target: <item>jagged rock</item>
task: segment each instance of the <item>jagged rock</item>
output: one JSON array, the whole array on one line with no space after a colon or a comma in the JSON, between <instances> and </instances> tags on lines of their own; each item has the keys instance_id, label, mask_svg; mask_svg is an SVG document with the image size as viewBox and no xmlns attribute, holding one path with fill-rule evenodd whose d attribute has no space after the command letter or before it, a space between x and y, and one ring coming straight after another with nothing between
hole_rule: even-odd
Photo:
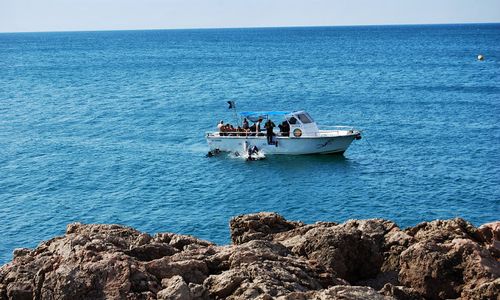
<instances>
[{"instance_id":1,"label":"jagged rock","mask_svg":"<svg viewBox=\"0 0 500 300\"><path fill-rule=\"evenodd\" d=\"M13 255L14 259L18 257L21 257L29 255L32 251L30 249L24 248L16 248L15 250L14 248Z\"/></svg>"},{"instance_id":2,"label":"jagged rock","mask_svg":"<svg viewBox=\"0 0 500 300\"><path fill-rule=\"evenodd\" d=\"M205 287L204 289L203 285L191 283L189 283L188 288L189 286L191 296L195 299L202 299L207 298L209 297L205 296L206 292Z\"/></svg>"},{"instance_id":3,"label":"jagged rock","mask_svg":"<svg viewBox=\"0 0 500 300\"><path fill-rule=\"evenodd\" d=\"M338 225L337 223L329 222L317 222L317 223L310 225L299 226L294 229L287 231L279 232L272 235L272 240L276 241L282 244L288 248L293 252L301 255L305 255L305 253L300 253L302 247L305 241L305 234L312 229L319 230L328 228L333 227Z\"/></svg>"},{"instance_id":4,"label":"jagged rock","mask_svg":"<svg viewBox=\"0 0 500 300\"><path fill-rule=\"evenodd\" d=\"M182 235L171 233L159 233L153 237L153 241L160 243L166 243L175 248L179 250L187 250L187 248L201 248L214 245L213 243L199 239L195 237L187 235Z\"/></svg>"},{"instance_id":5,"label":"jagged rock","mask_svg":"<svg viewBox=\"0 0 500 300\"><path fill-rule=\"evenodd\" d=\"M492 222L493 223L484 224L477 229L484 240L487 248L493 256L498 260L500 259L500 221Z\"/></svg>"},{"instance_id":6,"label":"jagged rock","mask_svg":"<svg viewBox=\"0 0 500 300\"><path fill-rule=\"evenodd\" d=\"M364 233L351 224L346 225L328 226L320 226L307 231L301 239L301 243L294 246L293 251L298 255L302 255L334 270L338 277L345 279L350 282L371 277L376 276L380 269L383 263L383 257L382 250L375 239L368 235L364 235ZM363 257L362 261L358 257Z\"/></svg>"},{"instance_id":7,"label":"jagged rock","mask_svg":"<svg viewBox=\"0 0 500 300\"><path fill-rule=\"evenodd\" d=\"M450 297L465 299L496 299L500 291L500 273L498 245L500 222L485 224L478 229L462 219L426 222L405 230L399 229L395 223L381 219L351 220L343 224L327 222L305 225L299 222L291 222L274 213L259 213L236 217L231 220L231 235L234 245L221 246L189 236L170 233L160 233L153 236L128 227L116 225L86 225L77 223L68 225L65 235L42 243L35 249L16 249L12 261L0 268L0 299L237 299L443 299Z\"/></svg>"},{"instance_id":8,"label":"jagged rock","mask_svg":"<svg viewBox=\"0 0 500 300\"><path fill-rule=\"evenodd\" d=\"M286 221L283 217L275 213L270 213L262 212L262 213L243 215L232 218L230 222L231 239L234 244L241 244L256 239L272 239L271 234L287 231L303 225L303 223Z\"/></svg>"},{"instance_id":9,"label":"jagged rock","mask_svg":"<svg viewBox=\"0 0 500 300\"><path fill-rule=\"evenodd\" d=\"M167 279L162 279L162 285L164 288L157 293L157 299L168 300L182 299L189 300L195 298L191 294L190 290L188 286L184 281L181 276L174 276Z\"/></svg>"},{"instance_id":10,"label":"jagged rock","mask_svg":"<svg viewBox=\"0 0 500 300\"><path fill-rule=\"evenodd\" d=\"M388 283L383 286L383 288L378 292L383 295L390 296L398 300L424 300L424 299L418 292L411 288L409 288L402 286L396 286L392 284Z\"/></svg>"},{"instance_id":11,"label":"jagged rock","mask_svg":"<svg viewBox=\"0 0 500 300\"><path fill-rule=\"evenodd\" d=\"M367 286L376 289L374 290L379 290L383 288L384 286L389 285L393 285L397 286L399 283L398 276L398 272L393 271L389 271L387 272L382 272L378 273L376 277L371 278L357 281L355 285L363 286Z\"/></svg>"},{"instance_id":12,"label":"jagged rock","mask_svg":"<svg viewBox=\"0 0 500 300\"><path fill-rule=\"evenodd\" d=\"M325 277L326 270L318 271L318 268L311 268L306 261L296 257L291 257L289 249L278 243L259 240L253 240L247 243L233 247L232 254L229 258L230 264L230 269L220 274L210 276L204 284L211 297L234 299L251 299L257 296L262 297L275 297L285 295L291 292L297 291L318 290L330 285L345 284L346 282L336 278L331 274Z\"/></svg>"},{"instance_id":13,"label":"jagged rock","mask_svg":"<svg viewBox=\"0 0 500 300\"><path fill-rule=\"evenodd\" d=\"M0 269L0 298L16 298L68 299L72 298L83 299L125 298L134 299L142 299L155 296L160 289L160 280L146 269L146 264L142 262L164 257L168 257L181 251L171 245L154 241L151 236L131 228L117 225L85 225L76 223L68 225L65 236L52 239L43 243L33 251L19 250L13 261ZM172 233L171 239L183 240ZM193 243L201 243L193 238ZM184 247L189 243L184 243Z\"/></svg>"},{"instance_id":14,"label":"jagged rock","mask_svg":"<svg viewBox=\"0 0 500 300\"><path fill-rule=\"evenodd\" d=\"M400 266L399 264L400 260L399 260L401 253L405 250L411 245L415 243L415 239L406 233L398 229L399 230L392 230L385 235L383 246L383 250L384 262L381 268L381 272L399 272Z\"/></svg>"},{"instance_id":15,"label":"jagged rock","mask_svg":"<svg viewBox=\"0 0 500 300\"><path fill-rule=\"evenodd\" d=\"M276 298L282 300L307 300L311 299L318 300L394 300L395 298L388 296L382 295L373 289L368 287L356 286L352 286L338 285L330 288L318 291L298 292L291 293L287 295Z\"/></svg>"},{"instance_id":16,"label":"jagged rock","mask_svg":"<svg viewBox=\"0 0 500 300\"><path fill-rule=\"evenodd\" d=\"M473 287L468 288L468 287L464 288L461 299L475 300L498 299L500 294L500 278L495 279L495 280L483 283Z\"/></svg>"},{"instance_id":17,"label":"jagged rock","mask_svg":"<svg viewBox=\"0 0 500 300\"><path fill-rule=\"evenodd\" d=\"M142 245L123 252L142 261L149 261L167 256L170 256L174 254L180 252L177 249L167 244L161 243L150 243L152 244Z\"/></svg>"},{"instance_id":18,"label":"jagged rock","mask_svg":"<svg viewBox=\"0 0 500 300\"><path fill-rule=\"evenodd\" d=\"M477 285L483 285L493 281L500 276L500 264L480 243L484 239L477 235L478 231L473 226L461 219L456 219L445 221L437 221L421 224L408 231L420 241L401 253L399 279L401 283L414 289L426 298L433 299L458 298L463 292L471 294ZM428 233L424 236L423 231Z\"/></svg>"},{"instance_id":19,"label":"jagged rock","mask_svg":"<svg viewBox=\"0 0 500 300\"><path fill-rule=\"evenodd\" d=\"M439 243L450 241L457 238L470 239L476 242L482 242L484 241L479 231L470 223L460 218L457 218L449 220L437 220L430 222L423 222L406 230L407 234L413 237L418 241L428 241L432 240Z\"/></svg>"}]
</instances>

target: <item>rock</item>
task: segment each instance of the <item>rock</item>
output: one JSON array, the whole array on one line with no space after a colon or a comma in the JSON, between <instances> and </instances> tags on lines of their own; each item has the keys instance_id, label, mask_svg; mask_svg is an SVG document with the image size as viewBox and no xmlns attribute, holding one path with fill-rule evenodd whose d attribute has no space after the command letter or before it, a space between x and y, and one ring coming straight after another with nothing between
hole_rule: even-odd
<instances>
[{"instance_id":1,"label":"rock","mask_svg":"<svg viewBox=\"0 0 500 300\"><path fill-rule=\"evenodd\" d=\"M425 297L431 299L439 299L456 298L460 295L459 288L462 283L461 271L455 268L460 262L458 257L448 256L449 247L432 241L428 243L424 242L420 242L411 246L401 254L401 270L399 273L399 278L400 282L407 286L414 288Z\"/></svg>"},{"instance_id":2,"label":"rock","mask_svg":"<svg viewBox=\"0 0 500 300\"><path fill-rule=\"evenodd\" d=\"M472 240L458 238L446 243L437 243L435 239L431 237L431 240L419 242L411 246L401 254L401 270L399 273L399 281L405 285L413 288L423 296L430 299L436 299L457 298L466 290L472 290L477 286L493 281L500 276L500 263L492 257L490 253Z\"/></svg>"},{"instance_id":3,"label":"rock","mask_svg":"<svg viewBox=\"0 0 500 300\"><path fill-rule=\"evenodd\" d=\"M460 218L457 218L449 220L437 220L430 222L424 222L406 230L407 234L413 237L418 241L426 240L427 241L432 240L436 242L443 242L450 241L456 238L470 239L476 242L482 242L484 241L479 231L470 223Z\"/></svg>"},{"instance_id":4,"label":"rock","mask_svg":"<svg viewBox=\"0 0 500 300\"><path fill-rule=\"evenodd\" d=\"M167 300L184 299L186 300L193 299L190 290L188 286L184 281L181 276L174 276L167 279L162 279L162 285L164 288L157 293L157 299Z\"/></svg>"},{"instance_id":5,"label":"rock","mask_svg":"<svg viewBox=\"0 0 500 300\"><path fill-rule=\"evenodd\" d=\"M204 283L206 288L209 292L212 297L221 298L225 298L232 294L240 285L244 279L244 274L241 274L241 270L229 270L218 275L211 275Z\"/></svg>"},{"instance_id":6,"label":"rock","mask_svg":"<svg viewBox=\"0 0 500 300\"><path fill-rule=\"evenodd\" d=\"M272 238L271 234L287 231L303 225L303 223L286 221L283 217L275 213L268 213L262 212L262 213L243 215L235 217L230 220L230 225L231 239L234 244L241 244L256 239L270 239Z\"/></svg>"},{"instance_id":7,"label":"rock","mask_svg":"<svg viewBox=\"0 0 500 300\"><path fill-rule=\"evenodd\" d=\"M411 288L409 288L402 286L396 286L392 284L388 283L389 284L385 284L383 288L378 292L382 294L383 295L390 296L398 300L425 300L418 292Z\"/></svg>"},{"instance_id":8,"label":"rock","mask_svg":"<svg viewBox=\"0 0 500 300\"><path fill-rule=\"evenodd\" d=\"M189 287L191 296L195 299L207 298L205 296L204 298L205 290L203 286L203 285L191 283L190 282Z\"/></svg>"},{"instance_id":9,"label":"rock","mask_svg":"<svg viewBox=\"0 0 500 300\"><path fill-rule=\"evenodd\" d=\"M487 248L493 256L498 260L500 259L500 221L492 222L493 223L484 224L478 228L479 233L482 237L485 242Z\"/></svg>"},{"instance_id":10,"label":"rock","mask_svg":"<svg viewBox=\"0 0 500 300\"><path fill-rule=\"evenodd\" d=\"M230 269L219 274L212 275L203 283L210 297L234 299L252 299L258 297L273 298L297 291L317 290L331 285L346 284L346 282L336 278L326 270L312 267L306 261L296 257L292 257L289 250L281 244L269 241L253 240L244 244L233 246L232 253L229 258L230 264Z\"/></svg>"},{"instance_id":11,"label":"rock","mask_svg":"<svg viewBox=\"0 0 500 300\"><path fill-rule=\"evenodd\" d=\"M123 252L142 261L149 261L167 256L170 256L180 251L168 244L160 243L150 243L152 244L142 245Z\"/></svg>"},{"instance_id":12,"label":"rock","mask_svg":"<svg viewBox=\"0 0 500 300\"><path fill-rule=\"evenodd\" d=\"M383 263L383 254L380 246L375 239L368 235L364 235L364 233L351 224L328 227L320 226L307 231L302 238L302 243L297 245L293 249L295 254L305 256L309 259L316 261L320 264L334 270L337 276L351 282L376 276L380 269ZM363 257L362 261L358 257Z\"/></svg>"},{"instance_id":13,"label":"rock","mask_svg":"<svg viewBox=\"0 0 500 300\"><path fill-rule=\"evenodd\" d=\"M29 255L31 252L31 250L26 248L18 248L13 251L13 255L14 259L18 258L19 257L23 257Z\"/></svg>"},{"instance_id":14,"label":"rock","mask_svg":"<svg viewBox=\"0 0 500 300\"><path fill-rule=\"evenodd\" d=\"M186 235L181 235L170 233L162 233L154 236L153 241L161 243L166 243L175 248L179 250L186 250L186 247L193 248L212 246L215 244L207 241L201 240L192 236Z\"/></svg>"},{"instance_id":15,"label":"rock","mask_svg":"<svg viewBox=\"0 0 500 300\"><path fill-rule=\"evenodd\" d=\"M449 298L472 299L496 299L500 291L498 244L500 222L489 223L477 228L462 219L442 220L422 223L402 231L394 222L379 219L351 220L344 223L322 222L308 225L289 221L274 213L259 213L232 218L230 223L233 245L219 246L192 236L169 233L159 233L153 236L121 225L88 225L77 223L67 225L66 234L42 243L35 249L15 249L13 260L0 268L0 299L254 299L442 299Z\"/></svg>"},{"instance_id":16,"label":"rock","mask_svg":"<svg viewBox=\"0 0 500 300\"><path fill-rule=\"evenodd\" d=\"M186 282L201 283L205 280L208 275L208 268L205 262L196 260L190 260L172 261L169 257L165 257L165 258L154 260L150 262L146 263L145 267L148 272L154 275L157 279L169 278L175 276L175 275L182 276Z\"/></svg>"},{"instance_id":17,"label":"rock","mask_svg":"<svg viewBox=\"0 0 500 300\"><path fill-rule=\"evenodd\" d=\"M318 230L333 227L338 225L337 223L329 222L317 222L316 224L300 226L288 231L279 232L272 235L272 240L276 241L291 249L293 253L296 253L301 255L305 255L305 253L300 253L302 246L306 240L305 238L305 234L312 229Z\"/></svg>"},{"instance_id":18,"label":"rock","mask_svg":"<svg viewBox=\"0 0 500 300\"><path fill-rule=\"evenodd\" d=\"M461 299L479 300L488 299L498 299L500 294L500 278L496 278L495 280L486 282L471 288L464 288Z\"/></svg>"},{"instance_id":19,"label":"rock","mask_svg":"<svg viewBox=\"0 0 500 300\"><path fill-rule=\"evenodd\" d=\"M387 272L382 272L378 273L376 277L371 278L363 280L357 281L356 284L357 285L370 287L376 290L381 290L384 286L389 285L395 285L395 286L399 285L398 274L398 272L393 271L389 271Z\"/></svg>"},{"instance_id":20,"label":"rock","mask_svg":"<svg viewBox=\"0 0 500 300\"><path fill-rule=\"evenodd\" d=\"M384 241L382 246L384 259L384 263L381 267L381 272L399 272L400 267L399 263L401 253L405 250L411 245L415 243L415 239L406 233L398 229L399 230L392 230L385 235Z\"/></svg>"},{"instance_id":21,"label":"rock","mask_svg":"<svg viewBox=\"0 0 500 300\"><path fill-rule=\"evenodd\" d=\"M30 285L26 283L20 282L21 283L15 282L11 284L10 284L7 290L6 296L10 299L22 300L26 299L27 300L33 299L34 298L33 291Z\"/></svg>"},{"instance_id":22,"label":"rock","mask_svg":"<svg viewBox=\"0 0 500 300\"><path fill-rule=\"evenodd\" d=\"M352 286L338 285L330 288L318 291L301 292L297 292L291 293L285 296L278 297L277 299L282 300L306 300L310 299L321 300L391 300L396 299L390 296L381 295L373 289L368 287L356 286Z\"/></svg>"}]
</instances>

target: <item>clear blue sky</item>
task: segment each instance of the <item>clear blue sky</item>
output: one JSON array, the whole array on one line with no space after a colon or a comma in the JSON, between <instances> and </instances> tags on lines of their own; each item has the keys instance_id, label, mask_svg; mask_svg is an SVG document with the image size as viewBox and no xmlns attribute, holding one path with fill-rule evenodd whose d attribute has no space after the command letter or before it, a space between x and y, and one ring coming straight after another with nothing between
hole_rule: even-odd
<instances>
[{"instance_id":1,"label":"clear blue sky","mask_svg":"<svg viewBox=\"0 0 500 300\"><path fill-rule=\"evenodd\" d=\"M148 29L193 28L297 26L391 24L478 23L500 22L500 0L0 0L0 32L37 31L105 30L122 29Z\"/></svg>"}]
</instances>

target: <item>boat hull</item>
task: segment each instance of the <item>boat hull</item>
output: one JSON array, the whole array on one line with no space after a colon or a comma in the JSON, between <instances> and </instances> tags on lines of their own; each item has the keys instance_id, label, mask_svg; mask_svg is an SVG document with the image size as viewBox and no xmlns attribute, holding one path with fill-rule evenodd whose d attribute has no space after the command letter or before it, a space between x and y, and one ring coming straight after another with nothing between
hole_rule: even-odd
<instances>
[{"instance_id":1,"label":"boat hull","mask_svg":"<svg viewBox=\"0 0 500 300\"><path fill-rule=\"evenodd\" d=\"M206 136L210 150L217 150L228 152L236 152L243 153L247 147L257 146L260 151L267 155L272 154L301 155L310 154L340 154L346 151L352 142L356 138L356 134L347 135L328 137L323 136L294 138L292 137L273 137L277 144L268 144L266 136Z\"/></svg>"}]
</instances>

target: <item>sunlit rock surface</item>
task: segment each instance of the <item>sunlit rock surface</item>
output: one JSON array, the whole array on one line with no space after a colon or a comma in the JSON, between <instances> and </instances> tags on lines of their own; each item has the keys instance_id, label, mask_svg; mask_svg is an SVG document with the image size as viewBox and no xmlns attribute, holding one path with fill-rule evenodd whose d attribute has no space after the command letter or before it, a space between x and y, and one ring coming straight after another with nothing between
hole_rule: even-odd
<instances>
[{"instance_id":1,"label":"sunlit rock surface","mask_svg":"<svg viewBox=\"0 0 500 300\"><path fill-rule=\"evenodd\" d=\"M42 243L35 249L16 249L12 261L0 268L0 299L277 299L447 299L451 298L470 299L496 299L500 293L500 222L486 224L478 228L461 219L425 222L404 230L391 221L378 219L364 220L351 220L344 223L322 222L307 225L300 222L287 221L282 216L272 213L260 213L235 217L230 222L232 245L221 246L189 236L161 232L153 236L120 225L69 224L65 235Z\"/></svg>"}]
</instances>

